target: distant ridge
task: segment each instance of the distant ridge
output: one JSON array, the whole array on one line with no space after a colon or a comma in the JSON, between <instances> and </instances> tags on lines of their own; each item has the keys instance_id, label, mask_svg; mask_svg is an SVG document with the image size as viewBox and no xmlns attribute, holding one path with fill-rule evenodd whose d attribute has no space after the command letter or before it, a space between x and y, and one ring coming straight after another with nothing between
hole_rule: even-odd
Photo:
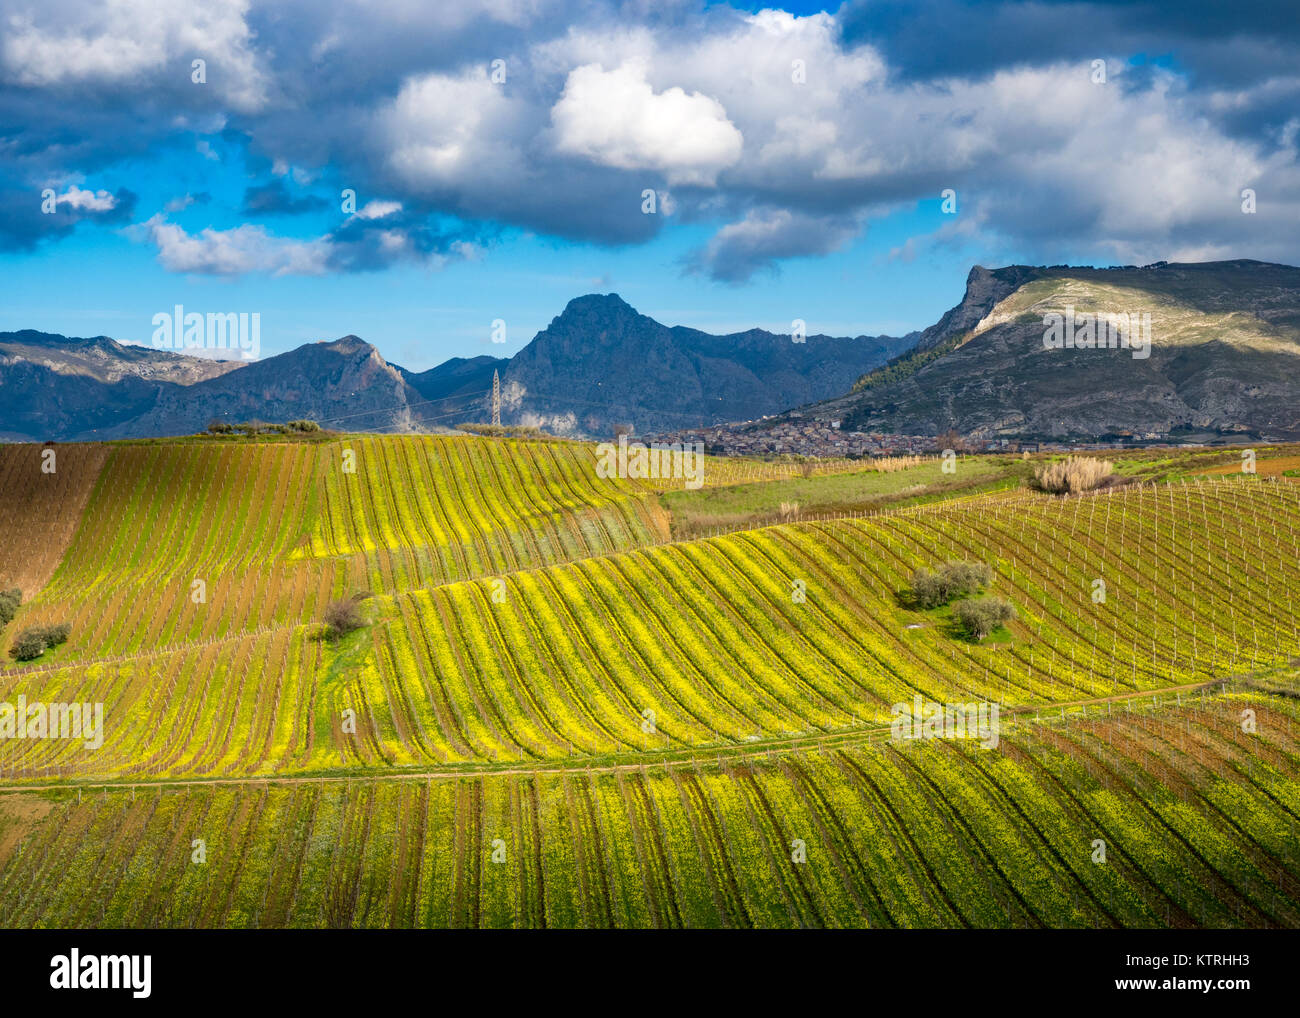
<instances>
[{"instance_id":1,"label":"distant ridge","mask_svg":"<svg viewBox=\"0 0 1300 1018\"><path fill-rule=\"evenodd\" d=\"M80 339L30 331L0 334L0 396L11 396L0 408L0 438L11 440L85 440L176 435L202 431L213 419L234 423L255 419L272 422L306 417L345 430L394 431L440 429L487 418L486 397L494 370L503 376L503 423L533 425L576 437L605 437L619 424L639 432L776 413L794 404L830 396L914 341L915 337L835 339L814 334L803 342L757 329L725 337L661 324L637 312L615 294L579 296L514 358L454 358L425 372L413 372L385 360L376 348L354 335L307 345L257 362L219 361L118 343L108 338Z\"/></svg>"},{"instance_id":2,"label":"distant ridge","mask_svg":"<svg viewBox=\"0 0 1300 1018\"><path fill-rule=\"evenodd\" d=\"M212 421L312 419L343 430L399 431L444 429L487 418L492 373L502 376L503 424L535 426L573 437L606 437L622 426L642 435L733 422L814 418L851 430L925 436L954 431L981 439L1088 441L1122 438L1207 441L1300 438L1300 268L1240 259L1209 263L1111 267L973 267L962 301L926 330L896 338L807 336L804 342L758 329L723 336L658 323L612 293L578 296L514 358L456 358L418 374L391 363L356 335L308 345L258 362L217 361L120 343L106 337L71 338L28 330L0 334L0 438L8 440L83 440L173 435L200 432ZM1069 307L1084 315L1146 315L1153 334L1149 358L1135 359L1128 350L1050 350L1043 345L1045 316Z\"/></svg>"},{"instance_id":3,"label":"distant ridge","mask_svg":"<svg viewBox=\"0 0 1300 1018\"><path fill-rule=\"evenodd\" d=\"M1259 438L1285 440L1300 437L1300 268L1248 260L1205 263L1170 263L1106 268L1011 266L992 270L977 266L969 274L964 300L923 333L914 348L887 364L864 374L844 396L798 409L797 416L839 421L845 430L935 435L951 430L980 439L1078 441L1134 438L1200 441ZM1048 349L1044 346L1045 316L1069 308L1086 315L1150 315L1151 355L1142 359L1123 349Z\"/></svg>"}]
</instances>

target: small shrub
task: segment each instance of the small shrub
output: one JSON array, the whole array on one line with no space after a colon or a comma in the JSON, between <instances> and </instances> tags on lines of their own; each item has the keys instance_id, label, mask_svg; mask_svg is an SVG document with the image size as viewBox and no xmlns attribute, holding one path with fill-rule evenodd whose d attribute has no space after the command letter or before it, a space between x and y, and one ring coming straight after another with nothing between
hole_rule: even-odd
<instances>
[{"instance_id":1,"label":"small shrub","mask_svg":"<svg viewBox=\"0 0 1300 1018\"><path fill-rule=\"evenodd\" d=\"M230 434L234 432L235 428L229 422L219 419L213 419L208 424L206 430L212 434Z\"/></svg>"},{"instance_id":2,"label":"small shrub","mask_svg":"<svg viewBox=\"0 0 1300 1018\"><path fill-rule=\"evenodd\" d=\"M947 563L939 573L947 583L950 597L959 597L974 593L991 583L993 578L993 571L987 564L980 562L959 561Z\"/></svg>"},{"instance_id":3,"label":"small shrub","mask_svg":"<svg viewBox=\"0 0 1300 1018\"><path fill-rule=\"evenodd\" d=\"M365 623L358 600L354 598L346 598L331 602L324 610L323 619L326 629L325 634L328 639L335 640L362 627Z\"/></svg>"},{"instance_id":4,"label":"small shrub","mask_svg":"<svg viewBox=\"0 0 1300 1018\"><path fill-rule=\"evenodd\" d=\"M319 424L311 420L301 419L287 422L286 427L292 431L303 433L310 433L319 432L321 429Z\"/></svg>"},{"instance_id":5,"label":"small shrub","mask_svg":"<svg viewBox=\"0 0 1300 1018\"><path fill-rule=\"evenodd\" d=\"M42 635L31 629L22 632L15 638L9 652L17 661L28 661L39 657L45 650L47 645Z\"/></svg>"},{"instance_id":6,"label":"small shrub","mask_svg":"<svg viewBox=\"0 0 1300 1018\"><path fill-rule=\"evenodd\" d=\"M21 602L21 589L13 588L8 590L0 591L0 627L7 625L14 617Z\"/></svg>"},{"instance_id":7,"label":"small shrub","mask_svg":"<svg viewBox=\"0 0 1300 1018\"><path fill-rule=\"evenodd\" d=\"M955 598L967 596L977 592L992 581L992 570L985 563L962 561L950 561L941 566L937 572L922 568L915 570L911 579L912 590L917 603L924 608L933 608L947 603Z\"/></svg>"},{"instance_id":8,"label":"small shrub","mask_svg":"<svg viewBox=\"0 0 1300 1018\"><path fill-rule=\"evenodd\" d=\"M42 627L47 646L52 647L60 645L66 642L70 634L70 624L64 622Z\"/></svg>"},{"instance_id":9,"label":"small shrub","mask_svg":"<svg viewBox=\"0 0 1300 1018\"><path fill-rule=\"evenodd\" d=\"M978 640L982 640L1000 626L1016 618L1017 613L1013 603L996 595L958 601L954 607L954 613L959 623L968 634Z\"/></svg>"},{"instance_id":10,"label":"small shrub","mask_svg":"<svg viewBox=\"0 0 1300 1018\"><path fill-rule=\"evenodd\" d=\"M926 568L918 568L911 576L911 587L914 598L921 607L928 608L936 607L944 602L939 575Z\"/></svg>"},{"instance_id":11,"label":"small shrub","mask_svg":"<svg viewBox=\"0 0 1300 1018\"><path fill-rule=\"evenodd\" d=\"M10 649L10 654L20 661L34 660L50 648L65 643L70 633L70 627L67 622L48 625L39 625L26 628L16 637Z\"/></svg>"},{"instance_id":12,"label":"small shrub","mask_svg":"<svg viewBox=\"0 0 1300 1018\"><path fill-rule=\"evenodd\" d=\"M1070 456L1063 460L1039 466L1035 472L1035 484L1039 489L1053 494L1076 493L1092 490L1103 484L1115 469L1112 461L1086 457Z\"/></svg>"}]
</instances>

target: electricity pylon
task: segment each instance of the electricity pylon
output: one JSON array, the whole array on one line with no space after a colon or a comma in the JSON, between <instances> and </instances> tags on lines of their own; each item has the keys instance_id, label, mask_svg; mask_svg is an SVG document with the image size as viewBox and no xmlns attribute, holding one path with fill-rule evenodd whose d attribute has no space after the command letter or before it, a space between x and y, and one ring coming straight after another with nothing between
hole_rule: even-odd
<instances>
[{"instance_id":1,"label":"electricity pylon","mask_svg":"<svg viewBox=\"0 0 1300 1018\"><path fill-rule=\"evenodd\" d=\"M493 385L492 388L492 425L498 428L501 424L500 413L500 390L499 373L494 369Z\"/></svg>"}]
</instances>

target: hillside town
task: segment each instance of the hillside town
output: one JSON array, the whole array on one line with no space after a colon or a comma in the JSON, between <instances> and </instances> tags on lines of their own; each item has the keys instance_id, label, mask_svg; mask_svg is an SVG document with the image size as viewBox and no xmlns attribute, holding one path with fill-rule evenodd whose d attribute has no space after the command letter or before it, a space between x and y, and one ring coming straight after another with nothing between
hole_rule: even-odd
<instances>
[{"instance_id":1,"label":"hillside town","mask_svg":"<svg viewBox=\"0 0 1300 1018\"><path fill-rule=\"evenodd\" d=\"M1039 451L1039 444L1006 440L976 441L954 437L842 431L839 421L785 419L777 422L749 422L684 430L653 436L659 442L702 442L711 454L756 456L863 457L932 453L959 446L964 451Z\"/></svg>"},{"instance_id":2,"label":"hillside town","mask_svg":"<svg viewBox=\"0 0 1300 1018\"><path fill-rule=\"evenodd\" d=\"M649 436L652 441L668 443L702 443L710 454L741 456L869 457L939 453L947 448L966 453L1066 452L1083 449L1100 450L1128 448L1170 443L1175 437L1166 432L1136 432L1125 429L1101 441L1033 441L1010 438L978 438L950 432L938 435L916 435L842 430L839 420L803 419L791 416L681 430ZM1204 445L1204 435L1198 440L1183 440L1176 443L1188 447Z\"/></svg>"}]
</instances>

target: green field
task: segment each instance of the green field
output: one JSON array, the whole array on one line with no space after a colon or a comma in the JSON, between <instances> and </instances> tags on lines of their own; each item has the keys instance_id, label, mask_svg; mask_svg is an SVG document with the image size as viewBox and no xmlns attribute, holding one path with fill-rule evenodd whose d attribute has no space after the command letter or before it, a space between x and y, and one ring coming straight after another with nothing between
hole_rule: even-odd
<instances>
[{"instance_id":1,"label":"green field","mask_svg":"<svg viewBox=\"0 0 1300 1018\"><path fill-rule=\"evenodd\" d=\"M967 458L947 482L934 461L887 470L717 461L711 488L667 494L645 482L598 479L592 445L475 438L344 436L323 442L134 443L58 447L61 473L42 475L35 447L0 446L1 587L23 586L24 603L0 645L33 623L69 622L69 642L33 661L0 667L0 703L102 703L102 746L71 739L0 739L0 924L11 926L1300 926L1297 684L1300 485L1259 476L1194 477L1059 499L1015 486L1029 470L1018 458ZM907 589L912 570L957 558L986 562L1019 618L985 642L965 638L946 611L914 608ZM996 704L1004 727L995 749L956 739L894 740L894 706L924 702ZM325 604L362 593L366 626L336 641L320 639ZM754 527L755 517L785 500L837 517Z\"/></svg>"},{"instance_id":2,"label":"green field","mask_svg":"<svg viewBox=\"0 0 1300 1018\"><path fill-rule=\"evenodd\" d=\"M671 512L673 535L679 539L703 536L713 531L745 529L790 519L869 512L889 506L920 504L941 498L1014 487L1031 474L1030 465L1014 457L965 457L957 462L952 473L944 473L939 457L928 458L902 469L884 470L860 466L840 472L762 482L668 491L662 495L663 504Z\"/></svg>"}]
</instances>

